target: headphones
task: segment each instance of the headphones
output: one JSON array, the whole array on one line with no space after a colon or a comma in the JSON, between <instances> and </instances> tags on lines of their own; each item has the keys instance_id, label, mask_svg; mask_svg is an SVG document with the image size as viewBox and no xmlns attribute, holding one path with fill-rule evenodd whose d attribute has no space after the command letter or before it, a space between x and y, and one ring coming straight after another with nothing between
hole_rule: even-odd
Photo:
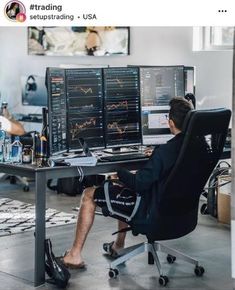
<instances>
[{"instance_id":1,"label":"headphones","mask_svg":"<svg viewBox=\"0 0 235 290\"><path fill-rule=\"evenodd\" d=\"M25 90L28 91L35 91L37 90L37 86L35 78L33 75L29 75L26 81Z\"/></svg>"},{"instance_id":2,"label":"headphones","mask_svg":"<svg viewBox=\"0 0 235 290\"><path fill-rule=\"evenodd\" d=\"M196 106L196 100L194 94L190 93L188 93L185 95L185 99L192 102L192 103L194 107L195 110Z\"/></svg>"}]
</instances>

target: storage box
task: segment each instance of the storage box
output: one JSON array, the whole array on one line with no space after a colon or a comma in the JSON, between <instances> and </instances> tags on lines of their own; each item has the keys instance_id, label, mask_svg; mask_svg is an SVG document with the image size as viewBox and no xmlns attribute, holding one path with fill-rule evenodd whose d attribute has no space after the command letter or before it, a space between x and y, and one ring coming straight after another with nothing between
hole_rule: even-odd
<instances>
[{"instance_id":1,"label":"storage box","mask_svg":"<svg viewBox=\"0 0 235 290\"><path fill-rule=\"evenodd\" d=\"M217 198L218 220L219 222L227 224L230 224L231 220L231 176L222 176L218 177L218 194Z\"/></svg>"}]
</instances>

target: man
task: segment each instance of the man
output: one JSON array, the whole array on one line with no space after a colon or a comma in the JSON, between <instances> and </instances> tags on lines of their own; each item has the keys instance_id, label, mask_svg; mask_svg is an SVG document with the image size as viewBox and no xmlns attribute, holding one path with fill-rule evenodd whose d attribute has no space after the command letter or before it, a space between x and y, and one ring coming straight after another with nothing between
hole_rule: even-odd
<instances>
[{"instance_id":1,"label":"man","mask_svg":"<svg viewBox=\"0 0 235 290\"><path fill-rule=\"evenodd\" d=\"M20 136L26 133L25 132L23 125L19 122L13 119L6 107L3 107L2 110L2 116L0 116L0 130L2 130L12 135L15 135Z\"/></svg>"},{"instance_id":2,"label":"man","mask_svg":"<svg viewBox=\"0 0 235 290\"><path fill-rule=\"evenodd\" d=\"M167 178L176 160L182 144L183 139L183 135L181 132L184 120L188 112L193 108L191 103L180 97L176 97L171 100L169 104L170 105L169 118L168 122L171 133L176 136L167 143L154 150L149 160L143 168L139 170L134 174L125 169L121 169L116 172L119 178L125 185L124 187L117 185L113 185L110 190L110 198L113 208L121 210L126 213L131 213L134 207L136 199L136 192L143 194L141 195L157 194L157 183ZM63 258L63 261L66 266L72 268L82 268L85 264L82 258L81 253L86 239L94 220L94 216L96 205L103 207L105 204L105 200L103 187L93 188L95 187L89 187L84 190L77 222L76 233L72 248L68 251ZM117 235L116 241L109 243L105 243L103 246L104 250L113 257L118 256L118 251L124 247L126 233L119 232ZM128 226L122 221L118 221L118 231Z\"/></svg>"}]
</instances>

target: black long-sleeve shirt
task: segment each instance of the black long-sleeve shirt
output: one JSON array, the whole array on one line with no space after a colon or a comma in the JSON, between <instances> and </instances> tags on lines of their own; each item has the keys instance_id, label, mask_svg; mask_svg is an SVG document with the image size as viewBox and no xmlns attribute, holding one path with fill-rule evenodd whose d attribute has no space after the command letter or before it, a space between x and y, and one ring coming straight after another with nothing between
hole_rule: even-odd
<instances>
[{"instance_id":1,"label":"black long-sleeve shirt","mask_svg":"<svg viewBox=\"0 0 235 290\"><path fill-rule=\"evenodd\" d=\"M155 148L150 158L146 164L143 168L139 170L134 174L127 170L122 168L118 169L117 173L120 180L128 187L132 189L140 194L144 194L147 192L152 192L153 188L157 187L159 182L164 182L169 175L170 172L175 163L179 153L182 144L183 138L183 134L179 133L165 144Z\"/></svg>"}]
</instances>

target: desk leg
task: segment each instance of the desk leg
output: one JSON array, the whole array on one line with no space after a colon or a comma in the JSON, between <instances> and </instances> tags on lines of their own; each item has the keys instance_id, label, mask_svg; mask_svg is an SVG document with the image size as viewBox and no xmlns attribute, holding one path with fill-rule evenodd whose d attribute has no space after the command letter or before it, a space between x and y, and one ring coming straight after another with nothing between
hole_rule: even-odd
<instances>
[{"instance_id":1,"label":"desk leg","mask_svg":"<svg viewBox=\"0 0 235 290\"><path fill-rule=\"evenodd\" d=\"M35 287L39 286L45 283L45 248L44 244L45 236L45 210L46 200L45 196L46 188L46 177L45 172L36 172L36 206L35 211L36 211L35 234L35 257L34 264L35 262L34 269L34 283Z\"/></svg>"}]
</instances>

